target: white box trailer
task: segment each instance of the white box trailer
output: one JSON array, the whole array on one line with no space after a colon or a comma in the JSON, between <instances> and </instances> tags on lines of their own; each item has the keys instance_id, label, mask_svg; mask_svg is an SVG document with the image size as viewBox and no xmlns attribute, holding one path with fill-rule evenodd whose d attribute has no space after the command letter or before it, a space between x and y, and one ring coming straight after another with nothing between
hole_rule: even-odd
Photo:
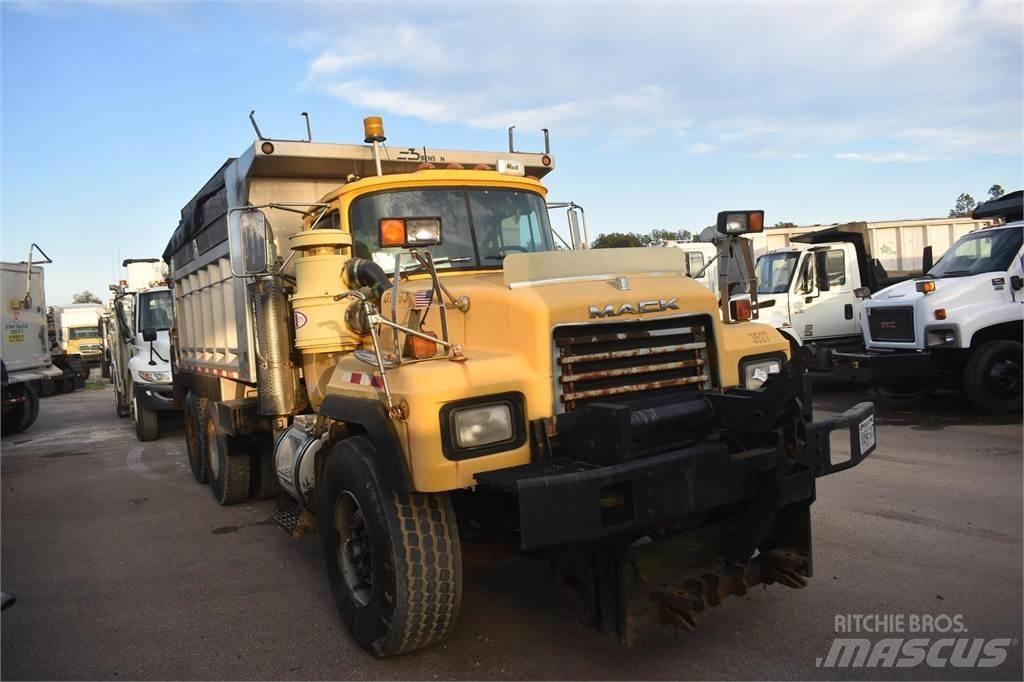
<instances>
[{"instance_id":1,"label":"white box trailer","mask_svg":"<svg viewBox=\"0 0 1024 682\"><path fill-rule=\"evenodd\" d=\"M49 347L43 268L25 263L0 263L0 302L2 306L2 336L0 340L0 368L2 375L2 431L4 435L14 434L28 428L35 421L39 407L38 396L53 393L52 383L63 378L63 371L53 365Z\"/></svg>"}]
</instances>

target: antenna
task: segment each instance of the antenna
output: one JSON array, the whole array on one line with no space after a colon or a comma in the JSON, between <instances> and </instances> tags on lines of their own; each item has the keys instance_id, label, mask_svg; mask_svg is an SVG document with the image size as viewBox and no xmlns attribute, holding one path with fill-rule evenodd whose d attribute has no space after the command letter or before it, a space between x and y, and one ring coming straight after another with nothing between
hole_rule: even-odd
<instances>
[{"instance_id":1,"label":"antenna","mask_svg":"<svg viewBox=\"0 0 1024 682\"><path fill-rule=\"evenodd\" d=\"M311 142L312 140L310 121L309 113L305 112L301 112L301 116L305 118L306 125L307 131L307 137L306 142Z\"/></svg>"},{"instance_id":2,"label":"antenna","mask_svg":"<svg viewBox=\"0 0 1024 682\"><path fill-rule=\"evenodd\" d=\"M254 115L256 110L250 110L249 118L259 140L267 140L262 134L258 126Z\"/></svg>"}]
</instances>

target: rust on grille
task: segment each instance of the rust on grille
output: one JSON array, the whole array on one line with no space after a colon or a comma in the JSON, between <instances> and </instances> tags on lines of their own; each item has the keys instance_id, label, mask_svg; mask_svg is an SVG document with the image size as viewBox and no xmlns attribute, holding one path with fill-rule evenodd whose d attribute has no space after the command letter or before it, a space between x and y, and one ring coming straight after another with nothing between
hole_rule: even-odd
<instances>
[{"instance_id":1,"label":"rust on grille","mask_svg":"<svg viewBox=\"0 0 1024 682\"><path fill-rule=\"evenodd\" d=\"M606 322L556 328L554 334L554 368L556 393L564 411L571 411L591 402L606 400L614 396L617 402L639 401L680 390L697 390L710 385L712 375L706 329L711 320L690 317L684 318L663 317L625 322Z\"/></svg>"}]
</instances>

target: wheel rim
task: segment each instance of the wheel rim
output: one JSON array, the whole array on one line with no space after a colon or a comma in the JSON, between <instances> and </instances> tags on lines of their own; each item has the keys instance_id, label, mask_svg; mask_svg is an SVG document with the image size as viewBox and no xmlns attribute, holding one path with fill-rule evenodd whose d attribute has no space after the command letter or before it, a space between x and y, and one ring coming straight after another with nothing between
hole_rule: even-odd
<instances>
[{"instance_id":1,"label":"wheel rim","mask_svg":"<svg viewBox=\"0 0 1024 682\"><path fill-rule=\"evenodd\" d=\"M988 383L991 392L997 399L1012 399L1022 396L1022 366L1020 360L1014 357L1004 356L997 359L991 366L988 373Z\"/></svg>"},{"instance_id":2,"label":"wheel rim","mask_svg":"<svg viewBox=\"0 0 1024 682\"><path fill-rule=\"evenodd\" d=\"M206 428L206 439L209 456L208 466L210 471L210 474L213 479L218 479L220 470L220 458L219 445L214 428L212 423L207 423Z\"/></svg>"},{"instance_id":3,"label":"wheel rim","mask_svg":"<svg viewBox=\"0 0 1024 682\"><path fill-rule=\"evenodd\" d=\"M339 494L336 499L334 509L334 523L339 572L352 598L358 605L363 606L369 603L373 592L373 569L372 552L369 534L361 508L355 498L347 491Z\"/></svg>"}]
</instances>

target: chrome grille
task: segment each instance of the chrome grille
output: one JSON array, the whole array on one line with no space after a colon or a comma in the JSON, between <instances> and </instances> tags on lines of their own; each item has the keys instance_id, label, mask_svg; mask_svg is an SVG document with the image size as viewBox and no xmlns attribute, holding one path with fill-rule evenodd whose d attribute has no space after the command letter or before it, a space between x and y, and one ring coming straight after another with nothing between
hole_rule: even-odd
<instances>
[{"instance_id":1,"label":"chrome grille","mask_svg":"<svg viewBox=\"0 0 1024 682\"><path fill-rule=\"evenodd\" d=\"M711 385L712 369L709 364L707 329L709 325L707 318L674 317L635 321L564 326L554 329L554 370L558 412L568 412L594 402L608 402L631 403L684 390L700 390Z\"/></svg>"}]
</instances>

